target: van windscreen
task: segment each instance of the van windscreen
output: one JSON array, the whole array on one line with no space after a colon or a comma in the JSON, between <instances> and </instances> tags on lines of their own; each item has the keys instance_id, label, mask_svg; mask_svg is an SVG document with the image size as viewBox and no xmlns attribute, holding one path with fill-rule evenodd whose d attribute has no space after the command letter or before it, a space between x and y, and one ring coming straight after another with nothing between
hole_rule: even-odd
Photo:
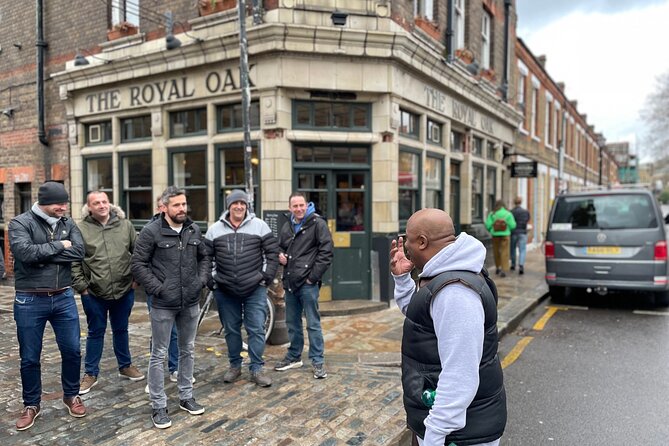
<instances>
[{"instance_id":1,"label":"van windscreen","mask_svg":"<svg viewBox=\"0 0 669 446\"><path fill-rule=\"evenodd\" d=\"M568 196L559 197L557 202L552 224L571 224L572 229L623 229L658 228L658 223L653 205L649 196L642 194L616 194L614 195Z\"/></svg>"}]
</instances>

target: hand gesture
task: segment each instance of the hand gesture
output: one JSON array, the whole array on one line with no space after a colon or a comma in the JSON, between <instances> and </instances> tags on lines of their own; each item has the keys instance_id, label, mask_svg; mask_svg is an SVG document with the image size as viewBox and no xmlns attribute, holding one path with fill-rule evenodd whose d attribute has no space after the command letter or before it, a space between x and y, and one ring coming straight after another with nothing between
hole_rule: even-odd
<instances>
[{"instance_id":1,"label":"hand gesture","mask_svg":"<svg viewBox=\"0 0 669 446\"><path fill-rule=\"evenodd\" d=\"M391 244L390 257L391 259L390 264L391 272L395 275L400 275L405 274L413 270L414 266L412 262L407 258L404 252L404 244L403 237L400 237L396 240L392 240Z\"/></svg>"}]
</instances>

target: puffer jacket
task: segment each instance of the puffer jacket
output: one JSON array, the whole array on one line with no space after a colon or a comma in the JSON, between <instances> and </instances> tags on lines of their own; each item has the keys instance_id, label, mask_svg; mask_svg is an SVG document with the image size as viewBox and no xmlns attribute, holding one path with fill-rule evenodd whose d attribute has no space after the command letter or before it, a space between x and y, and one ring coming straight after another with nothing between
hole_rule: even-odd
<instances>
[{"instance_id":1,"label":"puffer jacket","mask_svg":"<svg viewBox=\"0 0 669 446\"><path fill-rule=\"evenodd\" d=\"M315 212L306 216L302 225L295 234L294 225L289 221L284 224L279 235L279 246L288 258L287 264L283 268L283 288L291 292L301 287L308 280L312 283L317 283L321 281L323 275L331 264L333 255L333 245L329 229L324 219Z\"/></svg>"},{"instance_id":2,"label":"puffer jacket","mask_svg":"<svg viewBox=\"0 0 669 446\"><path fill-rule=\"evenodd\" d=\"M86 204L82 210L82 215L86 216L78 225L83 237L85 245L85 257L83 261L72 264L73 288L80 293L87 290L100 299L115 300L122 298L132 287L133 279L130 264L136 238L136 232L131 222L125 218L125 213L115 205L110 205L110 216L106 226L101 224L91 216Z\"/></svg>"},{"instance_id":3,"label":"puffer jacket","mask_svg":"<svg viewBox=\"0 0 669 446\"><path fill-rule=\"evenodd\" d=\"M83 260L84 256L84 244L80 230L71 219L64 217L59 220L55 230L41 217L30 210L12 219L9 224L9 230L10 248L14 258L15 288L19 290L54 290L72 286L71 263ZM73 244L67 250L59 240L68 240Z\"/></svg>"},{"instance_id":4,"label":"puffer jacket","mask_svg":"<svg viewBox=\"0 0 669 446\"><path fill-rule=\"evenodd\" d=\"M208 229L206 236L212 246L216 272L214 277L217 285L226 292L242 298L248 297L260 285L268 286L274 279L278 266L278 254L279 250L277 240L266 223L249 211L238 228L233 227L228 218L229 212L225 211L219 220Z\"/></svg>"},{"instance_id":5,"label":"puffer jacket","mask_svg":"<svg viewBox=\"0 0 669 446\"><path fill-rule=\"evenodd\" d=\"M211 260L209 247L202 236L200 228L189 217L184 223L180 233L173 230L166 221L163 214L158 219L147 224L141 231L136 241L131 263L132 273L137 281L144 286L146 293L153 295L152 306L156 308L176 310L199 304L201 289L206 286L211 277Z\"/></svg>"}]
</instances>

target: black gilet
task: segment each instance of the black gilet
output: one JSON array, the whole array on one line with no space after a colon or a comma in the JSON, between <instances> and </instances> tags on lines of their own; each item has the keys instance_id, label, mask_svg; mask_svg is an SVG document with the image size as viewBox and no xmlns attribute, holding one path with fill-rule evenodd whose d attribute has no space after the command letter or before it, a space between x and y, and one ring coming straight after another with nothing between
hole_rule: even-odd
<instances>
[{"instance_id":1,"label":"black gilet","mask_svg":"<svg viewBox=\"0 0 669 446\"><path fill-rule=\"evenodd\" d=\"M465 427L452 433L446 437L445 444L472 445L494 441L502 436L507 419L506 400L502 369L497 353L498 344L497 319L497 290L484 268L480 274L464 271L447 271L432 278L429 284L420 288L412 297L407 309L403 330L402 351L402 370L403 398L408 427L423 439L425 434L424 421L430 410L421 401L421 393L427 389L436 389L441 368L441 363L438 352L438 343L430 310L432 300L444 286L454 283L460 283L470 288L479 294L484 310L484 340L482 357L479 367L479 387L473 401L467 409Z\"/></svg>"}]
</instances>

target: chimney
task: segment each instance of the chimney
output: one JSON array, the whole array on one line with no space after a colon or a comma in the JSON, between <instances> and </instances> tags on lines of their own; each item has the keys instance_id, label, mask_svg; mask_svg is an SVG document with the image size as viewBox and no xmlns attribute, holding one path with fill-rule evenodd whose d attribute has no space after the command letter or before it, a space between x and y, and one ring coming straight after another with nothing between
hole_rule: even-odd
<instances>
[{"instance_id":1,"label":"chimney","mask_svg":"<svg viewBox=\"0 0 669 446\"><path fill-rule=\"evenodd\" d=\"M565 88L566 86L564 82L557 82L557 86L563 93L565 90Z\"/></svg>"},{"instance_id":2,"label":"chimney","mask_svg":"<svg viewBox=\"0 0 669 446\"><path fill-rule=\"evenodd\" d=\"M545 69L546 62L547 58L546 55L539 55L541 56L537 56L536 58L541 67Z\"/></svg>"}]
</instances>

